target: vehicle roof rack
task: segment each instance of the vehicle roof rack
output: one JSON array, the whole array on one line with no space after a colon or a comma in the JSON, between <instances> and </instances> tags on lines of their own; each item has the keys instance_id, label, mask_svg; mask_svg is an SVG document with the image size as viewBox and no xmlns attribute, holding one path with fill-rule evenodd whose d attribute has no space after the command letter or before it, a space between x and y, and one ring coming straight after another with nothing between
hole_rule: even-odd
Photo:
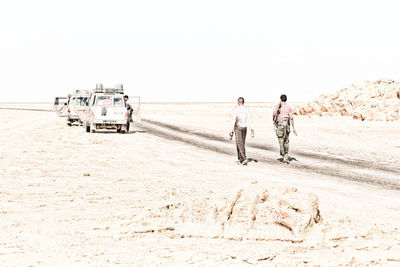
<instances>
[{"instance_id":1,"label":"vehicle roof rack","mask_svg":"<svg viewBox=\"0 0 400 267\"><path fill-rule=\"evenodd\" d=\"M118 94L123 94L124 92L124 90L123 89L111 88L105 88L105 93L110 94L116 94L120 93Z\"/></svg>"},{"instance_id":2,"label":"vehicle roof rack","mask_svg":"<svg viewBox=\"0 0 400 267\"><path fill-rule=\"evenodd\" d=\"M75 90L75 94L82 95L88 95L89 94L89 90Z\"/></svg>"},{"instance_id":3,"label":"vehicle roof rack","mask_svg":"<svg viewBox=\"0 0 400 267\"><path fill-rule=\"evenodd\" d=\"M104 89L103 84L96 84L96 88L92 91L95 93L115 94L123 94L124 92L123 86L122 84L118 84L114 87L116 88L105 88Z\"/></svg>"}]
</instances>

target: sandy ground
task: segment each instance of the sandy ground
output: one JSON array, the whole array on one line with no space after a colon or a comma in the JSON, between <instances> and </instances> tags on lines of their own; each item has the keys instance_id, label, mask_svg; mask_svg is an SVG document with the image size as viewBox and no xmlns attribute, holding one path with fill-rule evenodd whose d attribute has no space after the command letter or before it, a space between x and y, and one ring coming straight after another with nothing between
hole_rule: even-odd
<instances>
[{"instance_id":1,"label":"sandy ground","mask_svg":"<svg viewBox=\"0 0 400 267\"><path fill-rule=\"evenodd\" d=\"M144 104L142 110L142 123L135 125L130 134L102 133L86 133L82 127L68 127L65 120L50 112L0 109L0 261L2 266L52 266L93 265L97 266L118 265L128 266L169 265L175 266L190 265L245 265L256 264L272 266L400 266L400 122L362 122L340 117L295 117L298 137L291 136L291 155L294 159L289 166L279 163L278 145L271 126L272 104L249 104L252 113L257 137L248 140L248 157L256 160L245 166L237 166L234 143L227 138L233 104ZM319 197L322 220L297 242L286 240L233 240L221 238L185 237L175 233L172 226L164 223L160 209L177 201L194 202L200 199L219 200L230 196L241 189L255 192L261 188L278 188L294 186L303 192L312 192ZM0 107L51 109L47 104L0 104Z\"/></svg>"}]
</instances>

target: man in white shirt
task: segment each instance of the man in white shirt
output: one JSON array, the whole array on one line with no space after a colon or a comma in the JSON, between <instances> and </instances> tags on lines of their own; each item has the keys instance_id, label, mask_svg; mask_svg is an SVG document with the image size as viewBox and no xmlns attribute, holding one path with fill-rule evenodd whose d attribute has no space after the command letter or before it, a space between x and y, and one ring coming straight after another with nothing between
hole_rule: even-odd
<instances>
[{"instance_id":1,"label":"man in white shirt","mask_svg":"<svg viewBox=\"0 0 400 267\"><path fill-rule=\"evenodd\" d=\"M249 110L244 106L244 102L245 102L243 97L238 97L238 107L235 109L231 126L230 132L229 134L232 140L234 132L235 134L236 144L238 156L239 163L245 166L248 162L246 155L245 147L245 143L247 131L247 127L249 126L251 130L251 137L254 138L254 129L252 124Z\"/></svg>"}]
</instances>

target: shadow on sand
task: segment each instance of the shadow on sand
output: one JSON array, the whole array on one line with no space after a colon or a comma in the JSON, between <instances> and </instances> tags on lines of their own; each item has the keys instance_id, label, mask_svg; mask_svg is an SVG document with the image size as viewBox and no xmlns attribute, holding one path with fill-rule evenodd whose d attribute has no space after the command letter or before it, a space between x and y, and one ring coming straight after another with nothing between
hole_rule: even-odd
<instances>
[{"instance_id":1,"label":"shadow on sand","mask_svg":"<svg viewBox=\"0 0 400 267\"><path fill-rule=\"evenodd\" d=\"M292 157L289 156L288 159L289 163L293 161L298 161L296 158ZM283 157L279 158L276 160L279 161L282 163L283 163Z\"/></svg>"}]
</instances>

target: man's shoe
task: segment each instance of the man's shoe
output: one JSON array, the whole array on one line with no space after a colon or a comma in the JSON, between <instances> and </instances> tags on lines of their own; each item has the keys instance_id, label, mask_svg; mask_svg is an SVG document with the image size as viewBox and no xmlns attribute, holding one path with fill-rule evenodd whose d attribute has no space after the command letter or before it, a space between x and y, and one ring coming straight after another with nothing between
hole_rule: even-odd
<instances>
[{"instance_id":1,"label":"man's shoe","mask_svg":"<svg viewBox=\"0 0 400 267\"><path fill-rule=\"evenodd\" d=\"M243 165L247 165L248 161L246 158L241 164Z\"/></svg>"},{"instance_id":2,"label":"man's shoe","mask_svg":"<svg viewBox=\"0 0 400 267\"><path fill-rule=\"evenodd\" d=\"M285 163L289 164L289 159L288 154L285 154L284 158L283 159L283 163Z\"/></svg>"}]
</instances>

